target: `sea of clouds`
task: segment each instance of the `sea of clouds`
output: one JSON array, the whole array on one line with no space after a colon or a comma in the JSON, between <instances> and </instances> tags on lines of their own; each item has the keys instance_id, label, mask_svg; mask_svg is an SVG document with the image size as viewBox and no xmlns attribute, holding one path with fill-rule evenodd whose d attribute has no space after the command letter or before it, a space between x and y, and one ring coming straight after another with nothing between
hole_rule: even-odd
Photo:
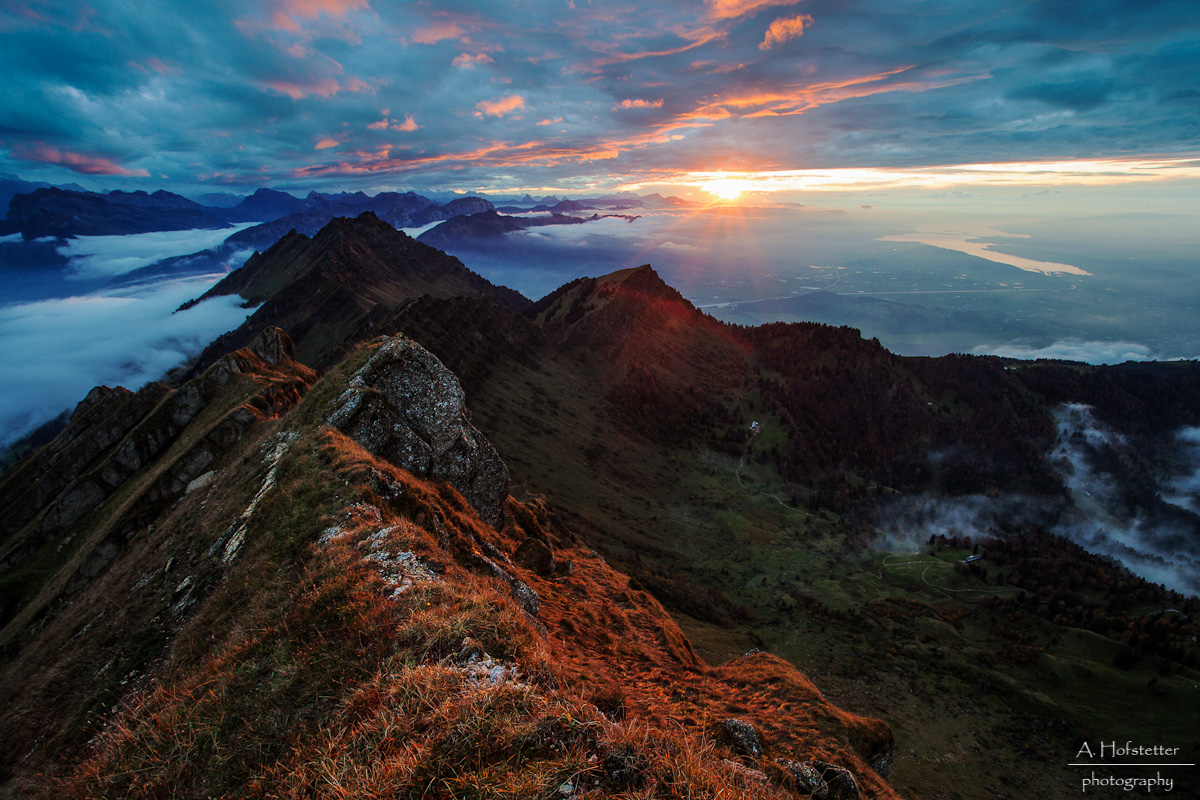
<instances>
[{"instance_id":1,"label":"sea of clouds","mask_svg":"<svg viewBox=\"0 0 1200 800\"><path fill-rule=\"evenodd\" d=\"M76 295L0 306L0 398L0 447L4 447L75 406L94 385L123 386L134 390L194 356L215 337L241 324L249 313L238 297L213 298L184 311L175 311L185 302L200 296L226 273L215 273L105 289ZM171 256L183 255L219 245L234 229L220 229L70 239L64 246L72 276L82 282L118 276Z\"/></svg>"}]
</instances>

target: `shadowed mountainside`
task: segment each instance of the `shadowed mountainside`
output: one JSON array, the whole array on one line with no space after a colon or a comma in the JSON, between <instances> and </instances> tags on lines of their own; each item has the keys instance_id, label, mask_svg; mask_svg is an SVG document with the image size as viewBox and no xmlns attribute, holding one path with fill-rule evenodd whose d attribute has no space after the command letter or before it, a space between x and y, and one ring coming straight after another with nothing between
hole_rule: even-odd
<instances>
[{"instance_id":1,"label":"shadowed mountainside","mask_svg":"<svg viewBox=\"0 0 1200 800\"><path fill-rule=\"evenodd\" d=\"M521 309L530 302L514 290L495 286L452 257L420 243L378 219L372 212L365 212L354 220L339 218L327 224L312 238L290 232L264 253L257 254L199 298L238 294L251 306L260 306L241 327L219 338L198 358L201 368L226 350L241 346L265 326L276 326L286 330L296 343L299 359L322 367L349 342L361 340L357 333L359 326L409 300L426 294L439 297L483 294L508 307Z\"/></svg>"}]
</instances>

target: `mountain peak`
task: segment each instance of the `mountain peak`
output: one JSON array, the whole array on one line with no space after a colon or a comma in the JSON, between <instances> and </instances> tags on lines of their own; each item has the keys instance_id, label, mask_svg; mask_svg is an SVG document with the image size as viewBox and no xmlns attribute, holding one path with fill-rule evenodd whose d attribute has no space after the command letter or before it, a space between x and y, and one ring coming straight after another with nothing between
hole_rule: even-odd
<instances>
[{"instance_id":1,"label":"mountain peak","mask_svg":"<svg viewBox=\"0 0 1200 800\"><path fill-rule=\"evenodd\" d=\"M380 219L374 212L366 211L353 218L339 217L328 221L311 239L297 232L287 235L265 252L253 257L210 290L204 297L238 294L250 304L262 305L241 327L215 342L200 358L200 364L220 353L244 345L256 330L267 324L281 327L293 337L300 360L320 366L355 339L357 327L386 314L408 300L428 294L437 297L486 295L515 310L522 310L530 302L513 291L496 286L465 267L458 259L417 241Z\"/></svg>"}]
</instances>

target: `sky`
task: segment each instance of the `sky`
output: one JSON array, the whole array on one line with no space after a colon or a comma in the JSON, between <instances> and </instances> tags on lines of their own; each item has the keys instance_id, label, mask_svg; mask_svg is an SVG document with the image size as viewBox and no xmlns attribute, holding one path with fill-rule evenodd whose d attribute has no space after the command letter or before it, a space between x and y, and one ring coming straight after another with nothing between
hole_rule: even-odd
<instances>
[{"instance_id":1,"label":"sky","mask_svg":"<svg viewBox=\"0 0 1200 800\"><path fill-rule=\"evenodd\" d=\"M415 189L584 195L609 190L696 189L730 199L750 193L1066 184L1084 186L1156 181L1193 196L1200 171L1200 19L1194 0L1013 0L660 0L654 3L575 0L388 2L377 0L246 0L202 3L111 0L9 0L0 7L0 69L7 78L0 99L0 170L33 180L106 188L249 192L262 186L357 190Z\"/></svg>"}]
</instances>

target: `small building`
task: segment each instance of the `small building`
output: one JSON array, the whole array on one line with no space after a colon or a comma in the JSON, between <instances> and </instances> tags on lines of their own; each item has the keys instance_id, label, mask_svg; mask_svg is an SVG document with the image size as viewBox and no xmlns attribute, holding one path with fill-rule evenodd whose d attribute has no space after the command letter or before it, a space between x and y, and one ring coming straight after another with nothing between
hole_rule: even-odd
<instances>
[{"instance_id":1,"label":"small building","mask_svg":"<svg viewBox=\"0 0 1200 800\"><path fill-rule=\"evenodd\" d=\"M971 555L963 559L961 563L966 564L978 561L984 558L984 555L980 554L974 554L976 555Z\"/></svg>"}]
</instances>

